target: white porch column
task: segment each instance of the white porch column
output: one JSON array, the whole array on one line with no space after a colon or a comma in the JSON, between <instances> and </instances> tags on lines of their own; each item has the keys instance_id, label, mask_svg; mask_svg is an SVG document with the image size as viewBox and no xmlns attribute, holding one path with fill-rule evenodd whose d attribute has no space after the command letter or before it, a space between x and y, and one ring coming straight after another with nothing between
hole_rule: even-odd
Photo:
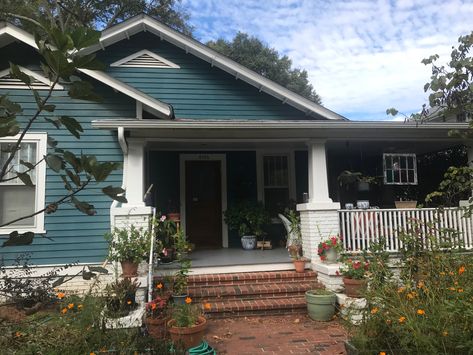
<instances>
[{"instance_id":1,"label":"white porch column","mask_svg":"<svg viewBox=\"0 0 473 355\"><path fill-rule=\"evenodd\" d=\"M339 232L339 222L338 211L340 208L340 204L331 200L329 196L325 141L318 140L308 142L308 152L309 202L297 205L297 210L300 211L304 255L312 260L313 269L315 264L320 262L317 252L317 248L320 241L326 239L331 236L336 236Z\"/></svg>"},{"instance_id":2,"label":"white porch column","mask_svg":"<svg viewBox=\"0 0 473 355\"><path fill-rule=\"evenodd\" d=\"M468 163L471 169L472 167L473 169L473 144L467 146L467 153ZM473 199L473 191L472 189L471 196Z\"/></svg>"},{"instance_id":3,"label":"white porch column","mask_svg":"<svg viewBox=\"0 0 473 355\"><path fill-rule=\"evenodd\" d=\"M137 140L132 140L130 139L128 143L128 153L124 169L126 169L126 197L128 201L126 205L128 207L134 207L145 206L143 200L143 196L145 192L144 181L144 176L145 168L144 164L145 160L144 153L144 142Z\"/></svg>"}]
</instances>

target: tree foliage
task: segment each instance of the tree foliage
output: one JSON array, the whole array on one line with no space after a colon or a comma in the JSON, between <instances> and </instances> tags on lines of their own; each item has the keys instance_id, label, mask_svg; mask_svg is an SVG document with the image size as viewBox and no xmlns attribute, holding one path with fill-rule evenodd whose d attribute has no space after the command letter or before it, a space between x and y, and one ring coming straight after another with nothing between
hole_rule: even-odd
<instances>
[{"instance_id":1,"label":"tree foliage","mask_svg":"<svg viewBox=\"0 0 473 355\"><path fill-rule=\"evenodd\" d=\"M316 103L321 104L321 99L309 82L307 70L292 68L292 60L286 55L281 56L275 49L271 48L256 37L252 37L245 33L239 32L231 42L223 39L207 42L208 46L263 76L278 83L290 90Z\"/></svg>"},{"instance_id":2,"label":"tree foliage","mask_svg":"<svg viewBox=\"0 0 473 355\"><path fill-rule=\"evenodd\" d=\"M97 29L106 29L131 17L144 13L166 24L171 27L191 36L192 28L188 23L189 16L180 6L180 0L75 0L2 0L0 7L0 14L18 14L24 16L29 17L38 21L46 21L50 23L59 23L67 27L87 26ZM17 17L13 17L16 23L31 30L31 22L23 20Z\"/></svg>"},{"instance_id":3,"label":"tree foliage","mask_svg":"<svg viewBox=\"0 0 473 355\"><path fill-rule=\"evenodd\" d=\"M27 133L33 130L40 123L47 122L54 128L67 130L75 139L80 139L83 129L80 123L73 117L55 114L56 106L51 103L52 92L58 83L68 88L68 96L74 99L99 101L100 97L94 93L92 85L78 77L78 69L99 69L103 66L96 60L95 55L78 55L79 50L98 41L100 33L83 27L77 27L71 30L57 25L35 21L34 25L39 28L35 33L35 40L41 60L41 68L44 75L52 84L47 92L40 92L32 87L33 79L20 69L16 64L10 63L10 76L19 80L29 87L36 106L33 114L28 117L24 115L22 105L11 100L7 94L0 96L0 137L15 137L12 144L1 146L6 157L0 164L0 182L7 182L18 178L27 186L33 185L29 174L40 164L46 164L55 173L59 175L65 189L65 194L30 214L2 223L0 227L9 226L16 222L32 217L41 213L52 214L64 204L70 204L84 214L92 215L96 213L94 206L80 198L79 193L93 183L103 183L112 172L122 166L116 162L99 162L95 156L82 153L77 154L72 151L61 149L52 137L48 137L48 153L38 161L20 161L21 169L15 168L12 162L19 151ZM34 235L30 232L20 234L15 231L10 234L10 238L4 242L2 246L31 244ZM119 187L107 186L101 189L104 194L120 202L127 202L121 194L125 191Z\"/></svg>"}]
</instances>

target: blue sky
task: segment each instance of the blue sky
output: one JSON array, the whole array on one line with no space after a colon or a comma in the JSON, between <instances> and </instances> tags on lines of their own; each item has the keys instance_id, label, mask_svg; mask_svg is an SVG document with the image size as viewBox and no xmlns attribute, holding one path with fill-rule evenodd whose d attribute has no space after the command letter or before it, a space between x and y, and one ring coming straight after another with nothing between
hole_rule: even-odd
<instances>
[{"instance_id":1,"label":"blue sky","mask_svg":"<svg viewBox=\"0 0 473 355\"><path fill-rule=\"evenodd\" d=\"M456 44L458 37L473 31L473 0L336 0L332 1L310 0L182 0L182 7L189 12L197 39L204 42L222 37L230 39L239 31L254 35L293 60L293 66L307 69L311 82L323 101L323 105L351 119L366 120L378 120L393 119L385 116L385 110L391 106L407 114L418 111L427 98L422 88L430 76L430 69L419 62L432 54L439 54L441 63L447 63L452 46Z\"/></svg>"}]
</instances>

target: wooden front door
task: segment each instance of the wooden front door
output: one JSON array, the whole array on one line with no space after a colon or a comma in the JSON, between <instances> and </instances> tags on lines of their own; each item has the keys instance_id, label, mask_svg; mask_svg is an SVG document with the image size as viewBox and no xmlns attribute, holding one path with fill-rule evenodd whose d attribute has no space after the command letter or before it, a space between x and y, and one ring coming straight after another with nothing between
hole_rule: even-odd
<instances>
[{"instance_id":1,"label":"wooden front door","mask_svg":"<svg viewBox=\"0 0 473 355\"><path fill-rule=\"evenodd\" d=\"M221 161L185 161L185 183L186 205L186 233L190 242L195 244L197 248L215 248L222 247L222 221L221 176Z\"/></svg>"}]
</instances>

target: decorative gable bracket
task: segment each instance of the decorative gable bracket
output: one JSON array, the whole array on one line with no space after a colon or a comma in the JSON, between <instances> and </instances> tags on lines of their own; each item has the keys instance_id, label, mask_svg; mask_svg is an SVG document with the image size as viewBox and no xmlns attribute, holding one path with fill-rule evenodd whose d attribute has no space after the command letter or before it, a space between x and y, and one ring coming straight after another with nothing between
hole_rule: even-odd
<instances>
[{"instance_id":1,"label":"decorative gable bracket","mask_svg":"<svg viewBox=\"0 0 473 355\"><path fill-rule=\"evenodd\" d=\"M125 67L148 68L159 68L163 69L172 68L180 68L180 66L152 52L148 50L142 50L122 59L110 64L111 67Z\"/></svg>"},{"instance_id":2,"label":"decorative gable bracket","mask_svg":"<svg viewBox=\"0 0 473 355\"><path fill-rule=\"evenodd\" d=\"M31 88L38 90L49 90L52 84L50 80L37 72L31 70L21 66L19 66L20 70L32 78L31 84ZM29 89L29 87L24 83L22 81L12 77L10 73L10 69L8 68L0 71L0 89ZM63 90L64 88L61 84L56 84L53 90Z\"/></svg>"}]
</instances>

